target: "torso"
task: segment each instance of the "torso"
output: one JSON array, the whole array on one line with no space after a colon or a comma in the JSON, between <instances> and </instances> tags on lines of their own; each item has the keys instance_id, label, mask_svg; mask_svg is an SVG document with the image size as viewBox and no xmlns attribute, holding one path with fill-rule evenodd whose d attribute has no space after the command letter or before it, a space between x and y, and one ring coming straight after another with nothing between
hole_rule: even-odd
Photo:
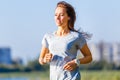
<instances>
[{"instance_id":1,"label":"torso","mask_svg":"<svg viewBox=\"0 0 120 80\"><path fill-rule=\"evenodd\" d=\"M62 79L66 76L61 76L62 75L66 73L66 74L71 76L71 78L71 79L68 80L75 80L77 79L72 79L73 75L71 75L71 73L75 75L76 73L79 74L79 72L76 68L76 70L72 72L66 71L65 71L61 68L65 65L64 64L71 60L75 59L77 54L78 46L77 48L79 37L81 34L80 34L76 32L71 31L68 35L62 37L58 36L55 35L55 32L48 34L47 35L47 39L49 46L48 46L50 53L52 53L54 57L53 58L51 62L50 63L50 75L51 79L49 80L64 80ZM68 78L66 77L66 78L65 80Z\"/></svg>"}]
</instances>

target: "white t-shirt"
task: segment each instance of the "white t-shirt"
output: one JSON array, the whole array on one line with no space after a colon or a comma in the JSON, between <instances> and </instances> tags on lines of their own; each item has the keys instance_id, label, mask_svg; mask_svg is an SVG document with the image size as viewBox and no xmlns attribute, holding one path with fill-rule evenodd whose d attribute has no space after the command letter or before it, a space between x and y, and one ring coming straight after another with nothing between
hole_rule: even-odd
<instances>
[{"instance_id":1,"label":"white t-shirt","mask_svg":"<svg viewBox=\"0 0 120 80\"><path fill-rule=\"evenodd\" d=\"M85 43L86 45L86 41L85 39L82 35L81 33L73 31L69 31L71 32L65 36L60 37L60 36L55 35L55 32L51 33L46 33L43 38L42 42L42 46L43 45L47 48L49 49L50 53L54 54L53 55L53 58L51 62L50 63L50 80L80 80L80 76L79 69L78 67L76 70L69 72L71 71L63 70L63 68L64 64L76 58L77 54L77 51L82 48Z\"/></svg>"}]
</instances>

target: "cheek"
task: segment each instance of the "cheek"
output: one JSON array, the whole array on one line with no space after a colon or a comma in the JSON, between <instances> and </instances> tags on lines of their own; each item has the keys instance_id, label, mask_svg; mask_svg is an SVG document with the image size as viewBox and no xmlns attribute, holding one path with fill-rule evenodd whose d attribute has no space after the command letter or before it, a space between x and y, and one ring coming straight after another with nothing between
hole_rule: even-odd
<instances>
[{"instance_id":1,"label":"cheek","mask_svg":"<svg viewBox=\"0 0 120 80\"><path fill-rule=\"evenodd\" d=\"M60 19L61 21L66 22L67 20L65 17L61 17Z\"/></svg>"},{"instance_id":2,"label":"cheek","mask_svg":"<svg viewBox=\"0 0 120 80\"><path fill-rule=\"evenodd\" d=\"M61 20L64 22L67 23L68 21L69 20L65 18Z\"/></svg>"}]
</instances>

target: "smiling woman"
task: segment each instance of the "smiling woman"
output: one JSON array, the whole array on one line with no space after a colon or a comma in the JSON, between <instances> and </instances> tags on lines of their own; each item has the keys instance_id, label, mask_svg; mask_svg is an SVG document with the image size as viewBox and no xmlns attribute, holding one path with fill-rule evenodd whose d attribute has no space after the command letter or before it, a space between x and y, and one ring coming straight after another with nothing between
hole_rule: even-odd
<instances>
[{"instance_id":1,"label":"smiling woman","mask_svg":"<svg viewBox=\"0 0 120 80\"><path fill-rule=\"evenodd\" d=\"M64 27L65 28L67 26L68 22L68 20L71 18L67 15L66 10L66 9L61 7L57 7L55 11L55 21L57 26L60 27Z\"/></svg>"},{"instance_id":2,"label":"smiling woman","mask_svg":"<svg viewBox=\"0 0 120 80\"><path fill-rule=\"evenodd\" d=\"M64 1L62 1L58 3L56 8L55 11L55 22L58 27L58 29L52 33L48 33L44 35L42 42L42 48L40 53L39 62L39 63L43 65L43 64L50 63L50 80L80 80L81 76L80 75L79 68L80 64L86 64L91 62L92 61L92 57L91 52L88 47L86 40L82 33L74 29L74 24L76 19L76 15L73 6L68 3ZM77 58L77 51L80 50L84 56L83 58Z\"/></svg>"}]
</instances>

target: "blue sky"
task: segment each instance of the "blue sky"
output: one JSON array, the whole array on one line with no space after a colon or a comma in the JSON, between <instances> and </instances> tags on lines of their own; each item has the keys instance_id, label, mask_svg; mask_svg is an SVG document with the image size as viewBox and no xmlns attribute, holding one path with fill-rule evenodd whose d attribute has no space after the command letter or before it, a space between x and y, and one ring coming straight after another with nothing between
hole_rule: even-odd
<instances>
[{"instance_id":1,"label":"blue sky","mask_svg":"<svg viewBox=\"0 0 120 80\"><path fill-rule=\"evenodd\" d=\"M54 12L57 2L62 1L60 0L0 0L0 47L10 47L12 50L12 57L20 57L24 59L25 60L33 59L37 57L39 54L41 46L41 42L43 35L47 32L51 32L56 30L57 28L54 21ZM120 35L120 4L119 6L120 0L64 0L74 6L76 12L77 18L75 25L75 28L78 29L81 27L82 30L93 34L93 36L91 40L88 42L94 42L96 43L102 40L106 41L107 42L119 42L120 40L119 33Z\"/></svg>"}]
</instances>

